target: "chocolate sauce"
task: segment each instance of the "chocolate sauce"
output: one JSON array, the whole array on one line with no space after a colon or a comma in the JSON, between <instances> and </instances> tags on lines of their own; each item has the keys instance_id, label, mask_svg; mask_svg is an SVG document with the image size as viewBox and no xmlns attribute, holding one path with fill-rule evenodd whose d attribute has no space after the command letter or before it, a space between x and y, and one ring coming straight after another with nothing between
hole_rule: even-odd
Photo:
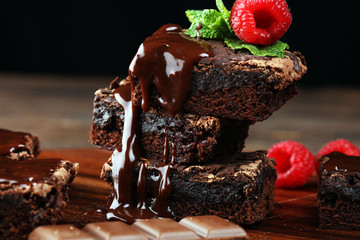
<instances>
[{"instance_id":1,"label":"chocolate sauce","mask_svg":"<svg viewBox=\"0 0 360 240\"><path fill-rule=\"evenodd\" d=\"M212 56L212 52L199 42L191 40L183 35L181 28L177 25L164 25L141 45L129 68L130 83L117 86L112 82L111 86L114 90L114 97L123 108L125 118L121 145L112 153L112 173L114 192L112 202L106 215L109 220L120 220L131 223L139 219L146 219L158 217L174 217L168 206L168 198L171 193L172 185L170 179L171 163L167 164L169 149L168 137L165 129L164 157L159 165L150 167L157 173L152 178L153 202L148 206L146 199L147 177L147 163L140 163L138 176L136 184L134 179L137 165L141 156L138 135L139 130L138 109L131 99L136 79L140 81L143 99L142 104L143 111L148 111L150 107L150 95L149 90L151 85L155 85L160 94L159 102L173 117L179 112L192 84L191 80L194 64L202 58ZM174 159L175 147L172 143L171 148L172 159ZM136 185L136 192L134 187Z\"/></svg>"},{"instance_id":2,"label":"chocolate sauce","mask_svg":"<svg viewBox=\"0 0 360 240\"><path fill-rule=\"evenodd\" d=\"M26 138L32 138L29 134L21 132L16 132L3 129L0 129L0 156L8 156L12 153L17 153L22 151L26 151L26 149L25 145L27 142Z\"/></svg>"},{"instance_id":3,"label":"chocolate sauce","mask_svg":"<svg viewBox=\"0 0 360 240\"><path fill-rule=\"evenodd\" d=\"M144 206L139 206L135 205L136 200L133 197L137 195L133 191L133 185L135 173L135 166L141 155L138 137L138 119L137 108L133 103L131 97L131 87L130 83L125 85L122 85L115 89L114 94L115 98L123 108L125 117L124 122L124 128L122 138L122 142L112 154L112 176L113 180L114 194L112 202L107 213L107 218L110 220L121 220L125 222L131 223L138 219L152 218L156 216L148 209ZM144 186L143 171L140 170L138 187L141 194L145 188ZM141 205L145 205L145 196L140 197Z\"/></svg>"},{"instance_id":4,"label":"chocolate sauce","mask_svg":"<svg viewBox=\"0 0 360 240\"><path fill-rule=\"evenodd\" d=\"M346 155L340 152L333 152L326 155L325 156L329 159L324 163L323 168L323 170L330 171L341 171L356 172L360 172L360 157L358 156L352 156Z\"/></svg>"},{"instance_id":5,"label":"chocolate sauce","mask_svg":"<svg viewBox=\"0 0 360 240\"><path fill-rule=\"evenodd\" d=\"M173 214L168 204L168 199L170 195L172 190L172 186L170 178L171 165L169 164L162 163L158 166L153 168L156 170L157 174L152 176L152 186L153 196L155 196L151 207L152 211L156 213L156 215L163 217L173 217Z\"/></svg>"},{"instance_id":6,"label":"chocolate sauce","mask_svg":"<svg viewBox=\"0 0 360 240\"><path fill-rule=\"evenodd\" d=\"M184 35L180 26L169 24L162 27L144 41L139 48L137 53L130 65L129 70L130 78L139 80L142 92L142 109L147 112L150 107L150 89L151 85L155 85L160 94L158 98L160 105L170 113L174 117L180 110L184 101L191 89L192 83L192 71L194 64L204 57L214 56L210 50L210 46L199 41L194 41Z\"/></svg>"},{"instance_id":7,"label":"chocolate sauce","mask_svg":"<svg viewBox=\"0 0 360 240\"><path fill-rule=\"evenodd\" d=\"M43 182L50 178L50 176L59 166L62 160L57 158L41 159L31 159L24 161L16 161L9 159L6 157L0 156L0 184L20 185L24 187L27 185L39 182Z\"/></svg>"}]
</instances>

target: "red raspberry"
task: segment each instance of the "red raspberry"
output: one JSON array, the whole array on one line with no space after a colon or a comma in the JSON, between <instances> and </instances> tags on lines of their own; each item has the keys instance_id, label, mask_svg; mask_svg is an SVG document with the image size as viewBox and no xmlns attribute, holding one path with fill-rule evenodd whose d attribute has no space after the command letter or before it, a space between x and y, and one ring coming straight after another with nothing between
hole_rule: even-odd
<instances>
[{"instance_id":1,"label":"red raspberry","mask_svg":"<svg viewBox=\"0 0 360 240\"><path fill-rule=\"evenodd\" d=\"M314 156L306 147L299 143L294 141L286 141L275 144L268 151L268 157L275 158L277 165L275 168L277 169L277 179L275 185L276 187L285 188L292 188L299 187L305 185L311 176L313 171L314 165Z\"/></svg>"},{"instance_id":2,"label":"red raspberry","mask_svg":"<svg viewBox=\"0 0 360 240\"><path fill-rule=\"evenodd\" d=\"M347 155L354 156L360 156L360 150L354 145L350 142L344 139L339 139L330 142L326 144L321 148L316 157L316 161L315 165L317 173L319 174L319 168L320 164L319 160L322 156L332 152L335 151L341 152Z\"/></svg>"},{"instance_id":3,"label":"red raspberry","mask_svg":"<svg viewBox=\"0 0 360 240\"><path fill-rule=\"evenodd\" d=\"M242 40L248 43L267 45L272 45L279 39L280 39L290 26L292 21L292 16L285 0L237 0L232 7L230 19L231 26L237 36Z\"/></svg>"}]
</instances>

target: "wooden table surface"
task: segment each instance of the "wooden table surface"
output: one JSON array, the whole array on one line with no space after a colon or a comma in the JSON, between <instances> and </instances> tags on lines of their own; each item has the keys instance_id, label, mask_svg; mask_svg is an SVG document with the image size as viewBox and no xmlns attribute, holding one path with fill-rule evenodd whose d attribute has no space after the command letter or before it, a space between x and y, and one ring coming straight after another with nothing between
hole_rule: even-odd
<instances>
[{"instance_id":1,"label":"wooden table surface","mask_svg":"<svg viewBox=\"0 0 360 240\"><path fill-rule=\"evenodd\" d=\"M276 209L264 222L245 228L251 239L276 239L280 240L287 239L360 239L360 231L352 231L319 229L316 209L317 183L315 175L310 182L304 187L293 190L275 189L275 195ZM64 211L63 217L60 223L64 224L71 223L81 228L89 222L105 221L104 213L96 213L97 210L106 209L107 196L111 193L112 188L99 179L99 173L103 164L111 154L111 152L94 148L85 148L81 149L71 149L43 150L39 157L59 157L80 163L80 170L71 187L70 201Z\"/></svg>"}]
</instances>

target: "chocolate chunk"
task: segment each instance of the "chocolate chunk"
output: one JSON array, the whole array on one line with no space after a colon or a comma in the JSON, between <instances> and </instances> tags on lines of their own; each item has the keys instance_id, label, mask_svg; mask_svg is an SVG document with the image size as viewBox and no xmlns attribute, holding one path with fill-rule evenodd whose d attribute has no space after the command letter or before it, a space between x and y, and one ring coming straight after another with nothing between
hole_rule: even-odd
<instances>
[{"instance_id":1,"label":"chocolate chunk","mask_svg":"<svg viewBox=\"0 0 360 240\"><path fill-rule=\"evenodd\" d=\"M148 219L136 222L131 226L144 233L152 239L165 239L169 240L174 239L201 239L195 233L182 225L173 220L166 218L161 219Z\"/></svg>"},{"instance_id":2,"label":"chocolate chunk","mask_svg":"<svg viewBox=\"0 0 360 240\"><path fill-rule=\"evenodd\" d=\"M145 240L148 238L147 237L133 228L129 225L123 222L119 221L116 221L112 222L106 222L94 223L90 223L85 226L83 230L96 237L97 239L102 240L118 239L135 240Z\"/></svg>"},{"instance_id":3,"label":"chocolate chunk","mask_svg":"<svg viewBox=\"0 0 360 240\"><path fill-rule=\"evenodd\" d=\"M243 228L237 225L217 216L213 215L205 215L203 216L199 216L187 217L181 220L179 223L188 228L194 231L199 235L207 239L246 239L247 235Z\"/></svg>"},{"instance_id":4,"label":"chocolate chunk","mask_svg":"<svg viewBox=\"0 0 360 240\"><path fill-rule=\"evenodd\" d=\"M42 226L35 229L29 236L28 240L67 240L65 239L72 240L92 240L96 239L94 238L85 232L79 229L72 225L53 225L49 226Z\"/></svg>"}]
</instances>

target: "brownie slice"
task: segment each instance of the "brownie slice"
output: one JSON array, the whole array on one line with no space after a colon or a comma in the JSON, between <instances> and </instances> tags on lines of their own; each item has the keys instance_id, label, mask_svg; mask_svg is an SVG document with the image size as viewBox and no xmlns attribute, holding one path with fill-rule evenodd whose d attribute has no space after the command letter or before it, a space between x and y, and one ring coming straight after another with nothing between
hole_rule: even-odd
<instances>
[{"instance_id":1,"label":"brownie slice","mask_svg":"<svg viewBox=\"0 0 360 240\"><path fill-rule=\"evenodd\" d=\"M317 202L319 215L319 224L321 228L348 229L355 229L360 230L360 157L349 156L339 152L333 152L322 157L320 168L320 178Z\"/></svg>"},{"instance_id":2,"label":"brownie slice","mask_svg":"<svg viewBox=\"0 0 360 240\"><path fill-rule=\"evenodd\" d=\"M243 149L245 140L248 135L248 130L252 122L247 120L242 121L190 114L180 113L173 118L159 107L158 109L151 109L147 112L140 111L140 138L143 157L150 159L163 159L167 162L173 161L180 163L195 163L212 161L220 156L226 156L235 152ZM114 150L121 142L124 124L124 113L122 107L115 99L112 91L107 89L99 89L95 94L92 126L90 136L91 143L105 149ZM168 149L168 154L164 154L164 149Z\"/></svg>"},{"instance_id":3,"label":"brownie slice","mask_svg":"<svg viewBox=\"0 0 360 240\"><path fill-rule=\"evenodd\" d=\"M259 57L240 51L235 51L224 45L223 41L207 40L201 40L210 45L214 56L202 58L193 68L192 77L192 89L184 103L182 108L183 112L195 114L202 116L209 116L241 120L262 121L268 118L273 112L277 110L297 93L295 86L295 82L300 79L306 73L307 69L304 57L298 52L286 52L284 58L272 57ZM160 108L158 101L159 93L154 86L150 90L150 106L154 108ZM134 90L134 96L136 96L136 104L140 106L142 102L142 92L139 81L135 78L136 86Z\"/></svg>"},{"instance_id":4,"label":"brownie slice","mask_svg":"<svg viewBox=\"0 0 360 240\"><path fill-rule=\"evenodd\" d=\"M37 226L47 224L55 224L60 216L61 210L65 205L68 200L68 194L70 185L78 171L79 163L72 163L69 161L55 158L45 159L30 159L22 161L15 161L0 155L0 239L26 239L28 234Z\"/></svg>"},{"instance_id":5,"label":"brownie slice","mask_svg":"<svg viewBox=\"0 0 360 240\"><path fill-rule=\"evenodd\" d=\"M37 136L33 136L32 134L24 132L18 132L4 129L0 129L0 156L5 156L11 159L16 160L23 160L28 158L32 158L36 157L39 152L39 141Z\"/></svg>"},{"instance_id":6,"label":"brownie slice","mask_svg":"<svg viewBox=\"0 0 360 240\"><path fill-rule=\"evenodd\" d=\"M170 174L170 178L172 185L172 190L168 202L169 207L174 215L175 219L179 220L187 216L193 216L213 214L227 219L235 223L242 225L249 225L258 222L263 221L269 212L273 209L274 203L274 185L276 177L275 163L273 159L266 157L266 152L262 151L247 153L238 153L225 163L219 164L191 165L193 166L179 165L174 165ZM152 190L152 179L158 178L159 172L154 165L149 164L147 174L147 192L148 206L155 197ZM112 163L110 158L105 164L100 177L112 184L111 169Z\"/></svg>"}]
</instances>

